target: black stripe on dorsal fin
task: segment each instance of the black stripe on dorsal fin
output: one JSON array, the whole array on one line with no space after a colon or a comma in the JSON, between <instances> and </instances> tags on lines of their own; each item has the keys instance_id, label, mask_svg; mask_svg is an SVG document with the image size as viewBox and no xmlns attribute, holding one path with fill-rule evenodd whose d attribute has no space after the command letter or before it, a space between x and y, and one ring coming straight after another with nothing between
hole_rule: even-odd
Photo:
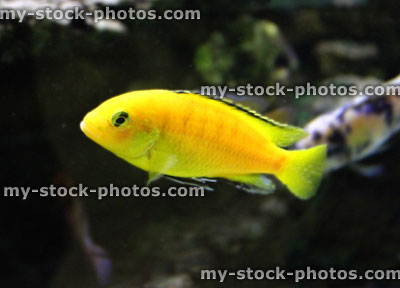
<instances>
[{"instance_id":1,"label":"black stripe on dorsal fin","mask_svg":"<svg viewBox=\"0 0 400 288\"><path fill-rule=\"evenodd\" d=\"M259 119L270 124L274 126L280 127L284 128L290 125L280 123L262 115L258 113L258 112L238 103L232 101L232 100L221 97L210 95L206 95L199 93L201 92L195 91L180 90L176 91L172 91L179 94L194 94L202 96L207 98L208 99L219 101L225 104L235 108L239 110L248 114L249 115Z\"/></svg>"},{"instance_id":2,"label":"black stripe on dorsal fin","mask_svg":"<svg viewBox=\"0 0 400 288\"><path fill-rule=\"evenodd\" d=\"M182 94L189 94L194 92L183 90L177 90L172 92L175 92L173 93ZM196 94L198 93L193 93L195 94Z\"/></svg>"},{"instance_id":3,"label":"black stripe on dorsal fin","mask_svg":"<svg viewBox=\"0 0 400 288\"><path fill-rule=\"evenodd\" d=\"M214 96L204 95L200 93L185 91L181 91L180 93L190 94L194 95L198 95L214 101L218 101L250 116L264 124L263 127L266 136L274 143L278 146L283 147L287 147L293 144L302 138L303 138L309 134L301 128L296 127L289 125L280 123L266 117L253 110L241 105L234 102L229 99Z\"/></svg>"}]
</instances>

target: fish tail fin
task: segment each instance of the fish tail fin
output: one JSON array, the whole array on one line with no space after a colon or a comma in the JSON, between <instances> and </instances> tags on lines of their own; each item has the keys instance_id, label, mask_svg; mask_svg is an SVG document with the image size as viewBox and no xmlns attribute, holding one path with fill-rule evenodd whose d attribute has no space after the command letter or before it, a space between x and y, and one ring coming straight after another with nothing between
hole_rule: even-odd
<instances>
[{"instance_id":1,"label":"fish tail fin","mask_svg":"<svg viewBox=\"0 0 400 288\"><path fill-rule=\"evenodd\" d=\"M309 149L293 151L289 151L289 160L286 166L281 173L277 175L278 179L288 187L288 188L293 194L302 199L306 199L314 195L318 188L322 178L325 166L326 154L326 145L320 145Z\"/></svg>"}]
</instances>

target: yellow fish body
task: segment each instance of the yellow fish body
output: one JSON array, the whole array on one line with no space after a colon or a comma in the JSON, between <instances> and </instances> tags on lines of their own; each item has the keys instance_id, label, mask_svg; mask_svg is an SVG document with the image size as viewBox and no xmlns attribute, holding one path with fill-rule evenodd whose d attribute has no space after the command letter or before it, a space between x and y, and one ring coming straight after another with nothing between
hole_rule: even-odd
<instances>
[{"instance_id":1,"label":"yellow fish body","mask_svg":"<svg viewBox=\"0 0 400 288\"><path fill-rule=\"evenodd\" d=\"M159 175L168 175L178 177L194 177L223 178L251 185L267 190L271 188L269 183L263 175L272 173L297 196L304 199L314 194L319 185L323 173L326 154L326 146L319 146L305 150L291 151L280 148L289 146L307 135L302 129L278 123L226 100L209 98L209 97L184 91L177 92L165 90L147 90L127 93L108 100L86 115L81 123L81 129L88 137L133 165L149 172L151 180Z\"/></svg>"}]
</instances>

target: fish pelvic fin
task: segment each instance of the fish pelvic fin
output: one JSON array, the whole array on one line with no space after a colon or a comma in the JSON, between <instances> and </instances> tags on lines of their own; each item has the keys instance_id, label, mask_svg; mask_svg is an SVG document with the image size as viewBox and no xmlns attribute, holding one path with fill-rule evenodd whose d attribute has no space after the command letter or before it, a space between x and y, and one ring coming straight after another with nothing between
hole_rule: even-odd
<instances>
[{"instance_id":1,"label":"fish pelvic fin","mask_svg":"<svg viewBox=\"0 0 400 288\"><path fill-rule=\"evenodd\" d=\"M321 145L304 150L299 150L289 151L289 160L282 172L276 175L281 182L286 185L293 194L299 198L303 199L307 199L314 195L318 188L324 172L326 157L326 145Z\"/></svg>"},{"instance_id":2,"label":"fish pelvic fin","mask_svg":"<svg viewBox=\"0 0 400 288\"><path fill-rule=\"evenodd\" d=\"M160 179L163 175L159 173L155 172L150 172L152 171L148 172L148 179L146 183L147 186L150 186L150 184Z\"/></svg>"}]
</instances>

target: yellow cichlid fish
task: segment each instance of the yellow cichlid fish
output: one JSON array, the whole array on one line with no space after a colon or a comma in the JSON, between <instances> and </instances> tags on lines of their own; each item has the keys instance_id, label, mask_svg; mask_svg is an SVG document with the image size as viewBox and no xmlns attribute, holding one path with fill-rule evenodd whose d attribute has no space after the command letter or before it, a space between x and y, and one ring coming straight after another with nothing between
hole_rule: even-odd
<instances>
[{"instance_id":1,"label":"yellow cichlid fish","mask_svg":"<svg viewBox=\"0 0 400 288\"><path fill-rule=\"evenodd\" d=\"M272 183L264 174L273 174L297 197L305 199L313 195L318 188L324 169L327 148L323 145L304 150L290 151L280 148L290 146L308 134L300 128L278 123L225 99L216 99L186 91L146 90L127 93L107 100L85 116L81 124L82 131L91 139L133 165L149 172L149 181L156 179L162 174L177 177L195 177L222 178L257 187L266 192L270 192L274 188Z\"/></svg>"}]
</instances>

